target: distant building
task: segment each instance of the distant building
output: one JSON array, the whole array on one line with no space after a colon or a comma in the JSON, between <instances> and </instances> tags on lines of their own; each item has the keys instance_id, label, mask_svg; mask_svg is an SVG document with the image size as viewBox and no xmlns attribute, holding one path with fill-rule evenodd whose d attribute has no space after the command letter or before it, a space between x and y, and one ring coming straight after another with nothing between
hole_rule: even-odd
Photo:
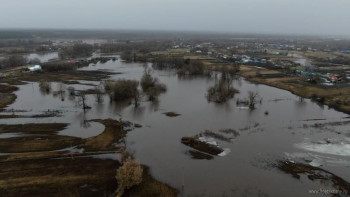
<instances>
[{"instance_id":1,"label":"distant building","mask_svg":"<svg viewBox=\"0 0 350 197\"><path fill-rule=\"evenodd\" d=\"M275 55L279 55L281 53L277 51L273 51L269 54Z\"/></svg>"},{"instance_id":2,"label":"distant building","mask_svg":"<svg viewBox=\"0 0 350 197\"><path fill-rule=\"evenodd\" d=\"M42 67L40 65L36 65L28 68L29 70L29 71L33 72L34 71L38 71L42 70Z\"/></svg>"},{"instance_id":3,"label":"distant building","mask_svg":"<svg viewBox=\"0 0 350 197\"><path fill-rule=\"evenodd\" d=\"M333 82L342 81L344 79L343 76L336 74L329 73L328 76L329 80Z\"/></svg>"}]
</instances>

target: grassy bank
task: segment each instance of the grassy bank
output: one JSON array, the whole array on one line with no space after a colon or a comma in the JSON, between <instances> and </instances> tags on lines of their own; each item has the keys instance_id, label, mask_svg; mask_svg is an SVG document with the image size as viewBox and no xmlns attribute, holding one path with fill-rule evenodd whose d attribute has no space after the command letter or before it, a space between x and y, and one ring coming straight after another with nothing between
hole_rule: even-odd
<instances>
[{"instance_id":1,"label":"grassy bank","mask_svg":"<svg viewBox=\"0 0 350 197\"><path fill-rule=\"evenodd\" d=\"M17 97L16 96L13 92L18 90L18 87L2 84L0 84L0 109L2 109L11 104L15 101Z\"/></svg>"},{"instance_id":2,"label":"grassy bank","mask_svg":"<svg viewBox=\"0 0 350 197\"><path fill-rule=\"evenodd\" d=\"M244 77L249 81L253 82L267 85L282 89L287 90L296 95L306 98L321 97L325 99L321 102L324 104L339 111L341 111L350 114L350 87L322 87L318 86L308 83L302 81L298 76L292 77L280 77L264 78L256 76L256 72L259 70L260 74L277 74L280 72L266 69L259 69L255 67L249 66L241 66L241 70L238 74Z\"/></svg>"},{"instance_id":3,"label":"grassy bank","mask_svg":"<svg viewBox=\"0 0 350 197\"><path fill-rule=\"evenodd\" d=\"M45 196L94 196L101 197L113 195L119 185L115 179L116 171L121 164L118 160L106 159L98 159L94 157L95 155L106 154L115 154L120 153L126 149L122 144L116 148L115 143L119 142L126 136L127 132L123 129L126 123L110 119L100 119L91 121L102 123L105 127L104 131L99 135L85 139L74 137L58 135L58 132L66 128L68 125L63 123L35 124L0 125L0 134L8 134L19 133L28 135L4 139L0 139L0 149L2 153L8 153L0 156L0 190L1 196L26 196L30 197ZM126 196L154 196L176 196L178 191L156 180L148 174L148 170L144 170L143 180L142 184L127 191ZM78 152L73 153L66 148L75 148Z\"/></svg>"}]
</instances>

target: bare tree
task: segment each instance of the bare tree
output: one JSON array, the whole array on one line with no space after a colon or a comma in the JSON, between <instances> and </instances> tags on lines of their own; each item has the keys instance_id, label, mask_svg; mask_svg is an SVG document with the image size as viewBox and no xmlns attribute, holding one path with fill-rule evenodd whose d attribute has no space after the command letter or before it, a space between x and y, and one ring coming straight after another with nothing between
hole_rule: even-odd
<instances>
[{"instance_id":1,"label":"bare tree","mask_svg":"<svg viewBox=\"0 0 350 197\"><path fill-rule=\"evenodd\" d=\"M258 92L254 92L250 91L248 92L249 108L251 109L255 109L255 106L258 101L259 96Z\"/></svg>"},{"instance_id":2,"label":"bare tree","mask_svg":"<svg viewBox=\"0 0 350 197\"><path fill-rule=\"evenodd\" d=\"M143 168L142 167L136 160L131 159L131 157L128 157L123 163L123 164L117 171L116 179L117 179L119 186L119 190L117 194L117 197L121 197L126 189L128 189L136 185L139 185L142 181Z\"/></svg>"},{"instance_id":3,"label":"bare tree","mask_svg":"<svg viewBox=\"0 0 350 197\"><path fill-rule=\"evenodd\" d=\"M101 87L97 87L95 88L95 92L96 102L99 103L103 103L103 99L104 101L103 96L104 94L102 88Z\"/></svg>"},{"instance_id":4,"label":"bare tree","mask_svg":"<svg viewBox=\"0 0 350 197\"><path fill-rule=\"evenodd\" d=\"M65 95L66 85L64 83L60 82L58 85L58 92L60 96L62 101L64 101Z\"/></svg>"},{"instance_id":5,"label":"bare tree","mask_svg":"<svg viewBox=\"0 0 350 197\"><path fill-rule=\"evenodd\" d=\"M75 88L73 87L68 87L67 90L68 90L68 94L71 96L75 96Z\"/></svg>"},{"instance_id":6,"label":"bare tree","mask_svg":"<svg viewBox=\"0 0 350 197\"><path fill-rule=\"evenodd\" d=\"M137 107L140 105L140 101L142 97L142 95L141 95L139 90L138 89L138 88L132 90L133 92L134 106Z\"/></svg>"},{"instance_id":7,"label":"bare tree","mask_svg":"<svg viewBox=\"0 0 350 197\"><path fill-rule=\"evenodd\" d=\"M86 93L82 92L81 92L77 95L78 97L78 103L83 109L85 113L86 109L90 109L90 107L86 104L87 98Z\"/></svg>"}]
</instances>

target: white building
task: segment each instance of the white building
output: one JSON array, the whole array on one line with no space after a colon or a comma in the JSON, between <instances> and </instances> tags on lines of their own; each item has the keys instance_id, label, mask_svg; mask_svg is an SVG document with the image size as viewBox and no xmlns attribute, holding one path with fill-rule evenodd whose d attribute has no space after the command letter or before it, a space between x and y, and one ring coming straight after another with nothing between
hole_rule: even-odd
<instances>
[{"instance_id":1,"label":"white building","mask_svg":"<svg viewBox=\"0 0 350 197\"><path fill-rule=\"evenodd\" d=\"M42 67L40 65L36 65L28 68L31 72L36 71L42 70Z\"/></svg>"}]
</instances>

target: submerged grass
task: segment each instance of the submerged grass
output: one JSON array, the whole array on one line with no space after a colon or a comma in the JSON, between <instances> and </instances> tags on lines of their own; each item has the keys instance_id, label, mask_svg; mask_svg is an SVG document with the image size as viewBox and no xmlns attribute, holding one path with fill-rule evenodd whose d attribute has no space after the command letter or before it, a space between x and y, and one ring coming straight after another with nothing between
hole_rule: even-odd
<instances>
[{"instance_id":1,"label":"submerged grass","mask_svg":"<svg viewBox=\"0 0 350 197\"><path fill-rule=\"evenodd\" d=\"M303 175L307 176L309 180L313 181L315 180L319 180L323 183L330 182L333 187L345 192L348 196L350 193L350 183L349 183L343 179L332 173L320 168L311 166L309 165L287 161L279 161L277 165L278 168L282 171L286 173L290 174L295 178L300 179L301 175Z\"/></svg>"}]
</instances>

